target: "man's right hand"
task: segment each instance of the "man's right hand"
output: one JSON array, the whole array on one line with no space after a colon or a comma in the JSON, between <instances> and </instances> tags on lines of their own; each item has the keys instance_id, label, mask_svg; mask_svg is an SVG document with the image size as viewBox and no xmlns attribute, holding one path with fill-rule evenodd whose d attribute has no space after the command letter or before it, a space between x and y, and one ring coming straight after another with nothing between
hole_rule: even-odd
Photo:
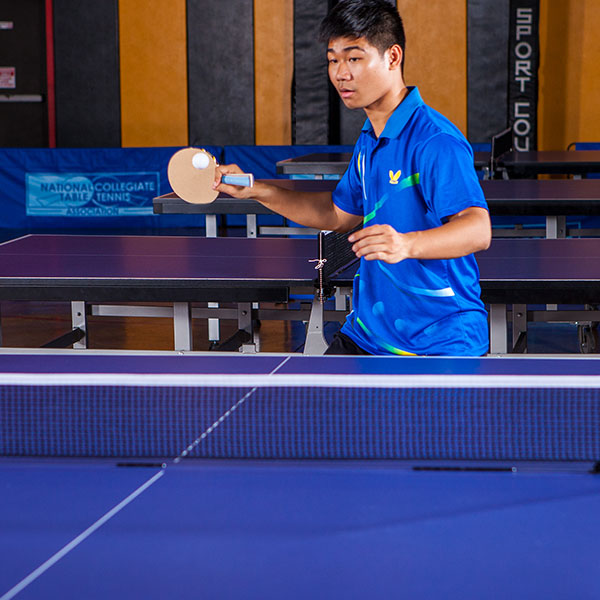
<instances>
[{"instance_id":1,"label":"man's right hand","mask_svg":"<svg viewBox=\"0 0 600 600\"><path fill-rule=\"evenodd\" d=\"M218 165L215 170L215 179L212 187L220 193L224 193L235 198L246 199L248 198L259 199L261 192L261 188L265 184L257 183L252 187L244 187L225 184L221 182L222 176L228 174L239 174L244 173L237 164L229 164L227 165Z\"/></svg>"}]
</instances>

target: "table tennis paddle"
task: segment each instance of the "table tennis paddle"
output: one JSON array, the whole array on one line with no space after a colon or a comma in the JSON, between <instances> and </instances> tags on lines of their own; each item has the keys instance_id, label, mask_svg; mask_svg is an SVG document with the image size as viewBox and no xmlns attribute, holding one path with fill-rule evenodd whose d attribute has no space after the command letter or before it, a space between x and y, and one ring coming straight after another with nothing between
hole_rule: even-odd
<instances>
[{"instance_id":1,"label":"table tennis paddle","mask_svg":"<svg viewBox=\"0 0 600 600\"><path fill-rule=\"evenodd\" d=\"M204 149L191 147L179 150L171 158L168 165L168 179L173 190L182 200L195 204L205 204L215 201L219 192L212 187L215 177L215 169L218 163L214 157ZM242 174L230 174L222 176L222 182L231 185L253 187L254 179L252 174L244 173Z\"/></svg>"}]
</instances>

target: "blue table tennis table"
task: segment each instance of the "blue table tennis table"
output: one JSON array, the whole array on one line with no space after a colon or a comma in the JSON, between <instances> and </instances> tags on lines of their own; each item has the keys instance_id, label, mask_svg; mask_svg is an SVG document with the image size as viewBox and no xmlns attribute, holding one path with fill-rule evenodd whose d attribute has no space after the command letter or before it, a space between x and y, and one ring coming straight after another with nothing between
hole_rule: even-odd
<instances>
[{"instance_id":1,"label":"blue table tennis table","mask_svg":"<svg viewBox=\"0 0 600 600\"><path fill-rule=\"evenodd\" d=\"M5 351L0 354L2 425L0 472L0 599L19 598L363 598L559 598L596 599L600 593L596 570L600 554L600 478L600 359L591 358L429 358L258 356L230 355Z\"/></svg>"}]
</instances>

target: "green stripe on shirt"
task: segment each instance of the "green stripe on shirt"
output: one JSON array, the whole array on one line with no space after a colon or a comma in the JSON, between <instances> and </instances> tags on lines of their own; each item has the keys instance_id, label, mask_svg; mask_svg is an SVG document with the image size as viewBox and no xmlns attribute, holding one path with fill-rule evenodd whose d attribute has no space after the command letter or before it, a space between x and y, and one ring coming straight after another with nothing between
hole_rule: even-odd
<instances>
[{"instance_id":1,"label":"green stripe on shirt","mask_svg":"<svg viewBox=\"0 0 600 600\"><path fill-rule=\"evenodd\" d=\"M398 189L401 190L406 188L411 187L420 183L420 176L419 172L405 178L398 183ZM364 217L363 221L363 225L365 224L374 218L378 210L382 207L389 197L389 194L385 194L375 205L374 210Z\"/></svg>"}]
</instances>

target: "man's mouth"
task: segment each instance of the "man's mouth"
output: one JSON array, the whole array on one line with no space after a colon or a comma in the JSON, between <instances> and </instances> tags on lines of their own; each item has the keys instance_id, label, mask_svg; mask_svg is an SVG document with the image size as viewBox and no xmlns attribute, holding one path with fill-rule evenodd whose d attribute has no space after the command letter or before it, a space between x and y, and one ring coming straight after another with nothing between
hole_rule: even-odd
<instances>
[{"instance_id":1,"label":"man's mouth","mask_svg":"<svg viewBox=\"0 0 600 600\"><path fill-rule=\"evenodd\" d=\"M339 91L340 96L343 98L348 98L352 96L355 92L356 91L344 88L340 88Z\"/></svg>"}]
</instances>

